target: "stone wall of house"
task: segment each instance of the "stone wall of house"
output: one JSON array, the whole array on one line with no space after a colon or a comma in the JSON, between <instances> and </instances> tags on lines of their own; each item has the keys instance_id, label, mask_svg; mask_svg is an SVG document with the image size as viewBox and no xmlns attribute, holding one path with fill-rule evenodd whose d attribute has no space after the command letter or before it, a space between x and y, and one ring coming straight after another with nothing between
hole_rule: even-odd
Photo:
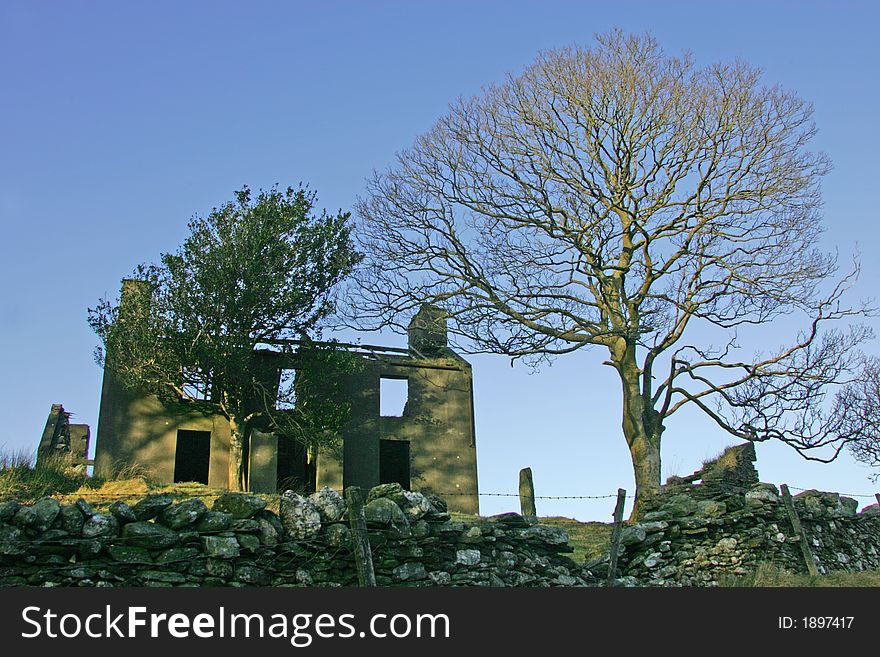
<instances>
[{"instance_id":1,"label":"stone wall of house","mask_svg":"<svg viewBox=\"0 0 880 657\"><path fill-rule=\"evenodd\" d=\"M12 502L0 502L0 585L69 586L350 586L358 583L345 501L336 491L326 488L306 498L290 492L283 494L278 514L267 510L264 498L230 492L216 499L210 510L200 497L175 501L169 494L151 494L132 506L117 501L100 514L83 500L68 506L48 497L28 506ZM403 490L398 484L387 484L370 490L364 509L378 584L393 586L572 586L592 584L591 574L563 554L571 550L565 530L527 523L520 515L511 513L468 523L452 521L441 499Z\"/></svg>"},{"instance_id":2,"label":"stone wall of house","mask_svg":"<svg viewBox=\"0 0 880 657\"><path fill-rule=\"evenodd\" d=\"M776 485L759 482L753 464L756 455L752 444L732 448L691 476L671 478L650 510L639 523L628 525L622 532L619 556L620 583L627 585L667 586L713 586L734 576L752 574L763 562L797 573L808 572L797 535ZM858 571L880 568L880 508L875 504L857 513L858 501L838 494L809 490L793 496L793 502L820 572L839 571ZM607 573L607 556L588 565L596 574Z\"/></svg>"}]
</instances>

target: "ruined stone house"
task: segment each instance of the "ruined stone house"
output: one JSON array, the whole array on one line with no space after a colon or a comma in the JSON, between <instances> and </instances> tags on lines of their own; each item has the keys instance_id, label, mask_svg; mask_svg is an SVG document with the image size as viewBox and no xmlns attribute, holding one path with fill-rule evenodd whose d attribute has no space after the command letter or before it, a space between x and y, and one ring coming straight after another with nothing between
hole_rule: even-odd
<instances>
[{"instance_id":1,"label":"ruined stone house","mask_svg":"<svg viewBox=\"0 0 880 657\"><path fill-rule=\"evenodd\" d=\"M400 482L407 489L443 494L452 510L478 514L478 496L471 365L448 347L445 318L426 306L410 321L407 349L347 345L362 365L353 371L328 371L321 376L334 377L344 401L351 409L341 434L341 451L322 450L312 454L291 440L254 430L247 447L248 485L253 492L274 492L291 486L309 492L327 485L338 490L353 484L367 489L382 483ZM123 464L136 464L150 480L159 483L195 481L219 488L228 487L227 471L230 436L228 423L222 416L203 413L185 402L169 403L123 386L110 369L105 367L96 439L95 473L108 474ZM295 355L262 348L255 352L255 362L262 371L273 372L277 383L283 370L296 367ZM403 388L407 403L393 415L380 414L381 398L391 384Z\"/></svg>"}]
</instances>

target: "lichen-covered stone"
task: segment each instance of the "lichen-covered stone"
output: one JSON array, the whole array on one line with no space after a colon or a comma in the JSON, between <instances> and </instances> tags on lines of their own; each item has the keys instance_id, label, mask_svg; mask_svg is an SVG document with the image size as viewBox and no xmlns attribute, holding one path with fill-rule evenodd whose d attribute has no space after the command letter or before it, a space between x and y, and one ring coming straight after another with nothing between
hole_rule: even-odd
<instances>
[{"instance_id":1,"label":"lichen-covered stone","mask_svg":"<svg viewBox=\"0 0 880 657\"><path fill-rule=\"evenodd\" d=\"M280 538L284 533L283 526L279 517L277 514L267 509L264 509L256 514L254 518L265 521L271 524L279 536Z\"/></svg>"},{"instance_id":2,"label":"lichen-covered stone","mask_svg":"<svg viewBox=\"0 0 880 657\"><path fill-rule=\"evenodd\" d=\"M264 519L259 519L260 526L258 534L258 539L261 545L271 547L277 545L279 539L279 535L275 525Z\"/></svg>"},{"instance_id":3,"label":"lichen-covered stone","mask_svg":"<svg viewBox=\"0 0 880 657\"><path fill-rule=\"evenodd\" d=\"M160 494L151 494L144 497L132 507L138 522L150 520L158 516L161 511L170 506L173 502L173 497L169 494L164 493Z\"/></svg>"},{"instance_id":4,"label":"lichen-covered stone","mask_svg":"<svg viewBox=\"0 0 880 657\"><path fill-rule=\"evenodd\" d=\"M409 523L401 508L391 499L387 497L379 497L366 504L364 508L365 519L368 527L380 528L392 537L399 538L405 538L411 535Z\"/></svg>"},{"instance_id":5,"label":"lichen-covered stone","mask_svg":"<svg viewBox=\"0 0 880 657\"><path fill-rule=\"evenodd\" d=\"M82 530L82 537L89 538L114 537L119 534L119 523L116 518L110 515L95 513L85 521Z\"/></svg>"},{"instance_id":6,"label":"lichen-covered stone","mask_svg":"<svg viewBox=\"0 0 880 657\"><path fill-rule=\"evenodd\" d=\"M180 573L160 570L146 570L139 572L139 577L148 585L158 582L168 584L183 584L186 580L185 576Z\"/></svg>"},{"instance_id":7,"label":"lichen-covered stone","mask_svg":"<svg viewBox=\"0 0 880 657\"><path fill-rule=\"evenodd\" d=\"M221 512L212 511L208 511L194 524L193 529L200 533L216 533L224 531L230 527L232 520L229 514Z\"/></svg>"},{"instance_id":8,"label":"lichen-covered stone","mask_svg":"<svg viewBox=\"0 0 880 657\"><path fill-rule=\"evenodd\" d=\"M229 559L240 556L239 544L235 537L213 536L205 536L203 539L205 552L209 557Z\"/></svg>"},{"instance_id":9,"label":"lichen-covered stone","mask_svg":"<svg viewBox=\"0 0 880 657\"><path fill-rule=\"evenodd\" d=\"M620 543L626 546L635 544L644 541L647 535L645 530L641 525L624 526L620 532Z\"/></svg>"},{"instance_id":10,"label":"lichen-covered stone","mask_svg":"<svg viewBox=\"0 0 880 657\"><path fill-rule=\"evenodd\" d=\"M660 510L674 517L683 517L695 513L698 509L698 505L696 500L689 496L684 494L678 494L670 497L664 500Z\"/></svg>"},{"instance_id":11,"label":"lichen-covered stone","mask_svg":"<svg viewBox=\"0 0 880 657\"><path fill-rule=\"evenodd\" d=\"M260 541L258 537L250 534L241 534L236 537L240 547L245 553L252 554L257 552L260 546Z\"/></svg>"},{"instance_id":12,"label":"lichen-covered stone","mask_svg":"<svg viewBox=\"0 0 880 657\"><path fill-rule=\"evenodd\" d=\"M536 525L521 531L521 535L525 538L539 541L549 546L560 546L567 545L569 540L567 532L563 529L559 527L552 527L541 525Z\"/></svg>"},{"instance_id":13,"label":"lichen-covered stone","mask_svg":"<svg viewBox=\"0 0 880 657\"><path fill-rule=\"evenodd\" d=\"M78 506L62 507L50 529L37 533L33 507L12 506L7 522L27 508L17 524L0 522L0 584L83 586L304 586L356 585L357 579L347 523L324 523L315 505L303 498L296 503L317 515L320 534L301 540L289 538L279 517L264 508L249 518L233 520L224 512L205 512L199 520L175 530L153 521L123 524L122 537L111 534L82 539L82 526L97 527L113 516L98 514L86 523L84 514ZM400 503L393 501L399 489L392 487L371 502L369 537L379 584L411 586L593 586L608 575L608 554L584 566L559 555L570 550L565 532L557 527L526 526L512 513L505 519L450 522L442 513L431 512L409 525L409 534L394 529L395 520L406 522L407 494ZM749 486L725 492L690 481L658 496L654 511L625 530L640 539L620 545L616 585L683 586L714 586L725 577L750 574L765 560L791 571L804 571L803 556L783 505L765 499L752 505L746 502L746 492L772 490L772 486ZM795 501L821 571L880 569L880 512L849 515L853 503L836 494L813 492ZM161 519L168 521L170 508Z\"/></svg>"},{"instance_id":14,"label":"lichen-covered stone","mask_svg":"<svg viewBox=\"0 0 880 657\"><path fill-rule=\"evenodd\" d=\"M25 553L24 534L22 530L18 527L7 525L0 525L0 555L13 556L21 555Z\"/></svg>"},{"instance_id":15,"label":"lichen-covered stone","mask_svg":"<svg viewBox=\"0 0 880 657\"><path fill-rule=\"evenodd\" d=\"M175 547L164 550L157 555L155 559L156 564L190 563L199 558L200 554L199 550L192 547Z\"/></svg>"},{"instance_id":16,"label":"lichen-covered stone","mask_svg":"<svg viewBox=\"0 0 880 657\"><path fill-rule=\"evenodd\" d=\"M442 514L448 512L448 506L445 500L439 496L435 494L427 494L426 496L438 514Z\"/></svg>"},{"instance_id":17,"label":"lichen-covered stone","mask_svg":"<svg viewBox=\"0 0 880 657\"><path fill-rule=\"evenodd\" d=\"M429 523L423 519L415 522L410 525L411 535L413 539L420 540L429 537L431 534L431 527Z\"/></svg>"},{"instance_id":18,"label":"lichen-covered stone","mask_svg":"<svg viewBox=\"0 0 880 657\"><path fill-rule=\"evenodd\" d=\"M91 505L87 501L82 498L76 500L75 504L77 507L86 518L91 517L95 512Z\"/></svg>"},{"instance_id":19,"label":"lichen-covered stone","mask_svg":"<svg viewBox=\"0 0 880 657\"><path fill-rule=\"evenodd\" d=\"M522 528L526 528L532 524L525 517L518 513L512 512L503 513L488 517L487 520L509 527Z\"/></svg>"},{"instance_id":20,"label":"lichen-covered stone","mask_svg":"<svg viewBox=\"0 0 880 657\"><path fill-rule=\"evenodd\" d=\"M328 525L325 530L326 538L329 545L336 547L346 546L350 544L351 536L350 529L346 526L339 523Z\"/></svg>"},{"instance_id":21,"label":"lichen-covered stone","mask_svg":"<svg viewBox=\"0 0 880 657\"><path fill-rule=\"evenodd\" d=\"M321 529L321 516L319 511L313 503L308 499L291 491L287 491L281 495L279 515L283 526L287 534L291 539L300 540L314 537Z\"/></svg>"},{"instance_id":22,"label":"lichen-covered stone","mask_svg":"<svg viewBox=\"0 0 880 657\"><path fill-rule=\"evenodd\" d=\"M36 531L45 531L50 528L59 514L61 507L58 501L52 498L42 498L35 503L32 507L36 517L35 522L31 527Z\"/></svg>"},{"instance_id":23,"label":"lichen-covered stone","mask_svg":"<svg viewBox=\"0 0 880 657\"><path fill-rule=\"evenodd\" d=\"M138 547L123 545L113 545L108 548L108 552L114 560L127 563L147 563L152 564L153 560L148 550Z\"/></svg>"},{"instance_id":24,"label":"lichen-covered stone","mask_svg":"<svg viewBox=\"0 0 880 657\"><path fill-rule=\"evenodd\" d=\"M340 521L344 519L346 514L346 505L345 501L337 491L329 487L325 486L320 490L310 495L308 499L319 511L322 522L327 523L332 523Z\"/></svg>"},{"instance_id":25,"label":"lichen-covered stone","mask_svg":"<svg viewBox=\"0 0 880 657\"><path fill-rule=\"evenodd\" d=\"M464 549L462 550L457 550L455 563L467 566L477 565L481 560L481 554L479 550L473 549Z\"/></svg>"},{"instance_id":26,"label":"lichen-covered stone","mask_svg":"<svg viewBox=\"0 0 880 657\"><path fill-rule=\"evenodd\" d=\"M126 544L147 549L161 549L173 547L179 542L179 536L176 532L162 525L150 522L136 522L124 525L121 534Z\"/></svg>"},{"instance_id":27,"label":"lichen-covered stone","mask_svg":"<svg viewBox=\"0 0 880 657\"><path fill-rule=\"evenodd\" d=\"M413 581L426 579L428 575L423 564L419 562L409 562L400 565L393 569L392 576L396 581Z\"/></svg>"},{"instance_id":28,"label":"lichen-covered stone","mask_svg":"<svg viewBox=\"0 0 880 657\"><path fill-rule=\"evenodd\" d=\"M403 493L404 503L400 505L410 523L420 520L431 513L436 512L436 510L427 497L420 492L416 492L404 490Z\"/></svg>"},{"instance_id":29,"label":"lichen-covered stone","mask_svg":"<svg viewBox=\"0 0 880 657\"><path fill-rule=\"evenodd\" d=\"M241 493L225 493L216 500L213 505L212 510L227 513L234 520L250 518L266 507L266 500L254 495L250 495Z\"/></svg>"},{"instance_id":30,"label":"lichen-covered stone","mask_svg":"<svg viewBox=\"0 0 880 657\"><path fill-rule=\"evenodd\" d=\"M840 505L839 510L842 515L855 515L857 512L859 504L857 500L850 497L840 496L839 501Z\"/></svg>"},{"instance_id":31,"label":"lichen-covered stone","mask_svg":"<svg viewBox=\"0 0 880 657\"><path fill-rule=\"evenodd\" d=\"M77 551L80 558L86 560L94 558L100 555L104 548L104 545L102 541L98 539L87 539L78 541Z\"/></svg>"},{"instance_id":32,"label":"lichen-covered stone","mask_svg":"<svg viewBox=\"0 0 880 657\"><path fill-rule=\"evenodd\" d=\"M750 507L760 507L766 504L777 504L781 501L776 486L760 483L754 486L744 494L744 498L746 505Z\"/></svg>"},{"instance_id":33,"label":"lichen-covered stone","mask_svg":"<svg viewBox=\"0 0 880 657\"><path fill-rule=\"evenodd\" d=\"M120 524L124 524L137 521L137 517L133 509L127 504L121 501L118 501L111 504L108 509L113 516L118 520Z\"/></svg>"},{"instance_id":34,"label":"lichen-covered stone","mask_svg":"<svg viewBox=\"0 0 880 657\"><path fill-rule=\"evenodd\" d=\"M385 498L389 499L400 506L405 504L405 490L400 483L395 482L393 483L381 484L372 488L369 492L366 499L367 504L375 500Z\"/></svg>"},{"instance_id":35,"label":"lichen-covered stone","mask_svg":"<svg viewBox=\"0 0 880 657\"><path fill-rule=\"evenodd\" d=\"M28 529L34 529L39 520L36 511L30 506L23 506L18 509L12 520L13 524L18 527Z\"/></svg>"},{"instance_id":36,"label":"lichen-covered stone","mask_svg":"<svg viewBox=\"0 0 880 657\"><path fill-rule=\"evenodd\" d=\"M228 530L238 533L240 532L251 533L256 533L260 531L260 521L254 518L233 520Z\"/></svg>"},{"instance_id":37,"label":"lichen-covered stone","mask_svg":"<svg viewBox=\"0 0 880 657\"><path fill-rule=\"evenodd\" d=\"M175 530L194 523L207 513L207 507L203 501L199 498L193 498L168 507L162 510L157 518L157 522Z\"/></svg>"},{"instance_id":38,"label":"lichen-covered stone","mask_svg":"<svg viewBox=\"0 0 880 657\"><path fill-rule=\"evenodd\" d=\"M443 571L433 571L428 573L428 577L433 584L437 586L448 586L451 582L451 576L449 572Z\"/></svg>"},{"instance_id":39,"label":"lichen-covered stone","mask_svg":"<svg viewBox=\"0 0 880 657\"><path fill-rule=\"evenodd\" d=\"M658 566L662 561L663 557L662 553L658 552L653 552L646 556L644 560L644 565L649 568L654 568Z\"/></svg>"},{"instance_id":40,"label":"lichen-covered stone","mask_svg":"<svg viewBox=\"0 0 880 657\"><path fill-rule=\"evenodd\" d=\"M209 575L224 579L231 578L233 574L233 565L228 560L221 558L209 558L206 562L206 570Z\"/></svg>"},{"instance_id":41,"label":"lichen-covered stone","mask_svg":"<svg viewBox=\"0 0 880 657\"><path fill-rule=\"evenodd\" d=\"M17 512L20 506L16 501L5 501L0 503L0 522L7 522L11 520Z\"/></svg>"},{"instance_id":42,"label":"lichen-covered stone","mask_svg":"<svg viewBox=\"0 0 880 657\"><path fill-rule=\"evenodd\" d=\"M726 512L726 505L722 502L714 500L700 500L697 504L696 515L703 517L718 517L722 515Z\"/></svg>"},{"instance_id":43,"label":"lichen-covered stone","mask_svg":"<svg viewBox=\"0 0 880 657\"><path fill-rule=\"evenodd\" d=\"M270 584L271 578L268 572L260 568L247 565L240 565L235 567L234 578L237 581L258 586L266 586Z\"/></svg>"}]
</instances>

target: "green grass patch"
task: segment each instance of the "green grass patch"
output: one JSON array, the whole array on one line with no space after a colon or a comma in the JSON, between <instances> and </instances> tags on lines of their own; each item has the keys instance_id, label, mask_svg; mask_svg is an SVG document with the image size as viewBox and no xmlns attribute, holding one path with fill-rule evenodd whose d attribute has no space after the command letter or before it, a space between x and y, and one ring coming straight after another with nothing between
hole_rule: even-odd
<instances>
[{"instance_id":1,"label":"green grass patch","mask_svg":"<svg viewBox=\"0 0 880 657\"><path fill-rule=\"evenodd\" d=\"M594 522L581 522L573 519L562 517L543 517L538 519L539 523L544 525L558 527L566 530L569 536L571 546L575 551L568 555L578 563L583 563L599 557L603 552L608 550L610 543L613 524L608 523Z\"/></svg>"},{"instance_id":2,"label":"green grass patch","mask_svg":"<svg viewBox=\"0 0 880 657\"><path fill-rule=\"evenodd\" d=\"M613 526L611 523L591 522L583 522L564 517L539 517L537 520L538 524L562 528L568 533L570 546L575 550L567 555L578 563L583 563L601 556L602 552L608 550ZM451 516L453 520L466 523L479 521L482 517L474 515L452 512Z\"/></svg>"},{"instance_id":3,"label":"green grass patch","mask_svg":"<svg viewBox=\"0 0 880 657\"><path fill-rule=\"evenodd\" d=\"M814 577L807 574L792 573L769 563L761 563L754 573L744 576L725 578L719 582L719 586L728 587L880 587L880 570L857 572L836 571Z\"/></svg>"}]
</instances>

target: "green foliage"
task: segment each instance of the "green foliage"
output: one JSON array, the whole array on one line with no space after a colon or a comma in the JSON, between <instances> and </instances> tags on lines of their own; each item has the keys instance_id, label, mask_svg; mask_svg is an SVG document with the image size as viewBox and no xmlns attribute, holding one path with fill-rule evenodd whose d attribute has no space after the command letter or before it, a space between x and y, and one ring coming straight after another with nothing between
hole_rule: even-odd
<instances>
[{"instance_id":1,"label":"green foliage","mask_svg":"<svg viewBox=\"0 0 880 657\"><path fill-rule=\"evenodd\" d=\"M287 423L290 413L276 412L276 386L259 369L257 346L308 337L334 308L333 289L361 259L350 239L349 213L314 214L315 193L304 189L261 190L255 199L247 187L235 193L235 200L215 209L206 217L194 217L189 223L189 235L176 252L162 254L159 264L139 265L132 281L124 281L121 300L101 300L89 313L89 322L103 342L96 354L98 362L109 366L123 384L156 394L166 401L184 400L207 412L219 412L229 420L233 439L232 454L240 474L243 437L250 423L257 422L274 426Z\"/></svg>"},{"instance_id":2,"label":"green foliage","mask_svg":"<svg viewBox=\"0 0 880 657\"><path fill-rule=\"evenodd\" d=\"M323 343L304 342L295 355L296 373L286 381L282 377L278 395L279 405L290 407L285 411L272 413L269 419L269 428L277 435L279 440L294 440L314 450L319 447L333 451L340 448L338 437L344 424L350 413L350 404L344 400L343 376L327 376L328 371L337 374L350 374L363 369L363 360L333 341Z\"/></svg>"}]
</instances>

